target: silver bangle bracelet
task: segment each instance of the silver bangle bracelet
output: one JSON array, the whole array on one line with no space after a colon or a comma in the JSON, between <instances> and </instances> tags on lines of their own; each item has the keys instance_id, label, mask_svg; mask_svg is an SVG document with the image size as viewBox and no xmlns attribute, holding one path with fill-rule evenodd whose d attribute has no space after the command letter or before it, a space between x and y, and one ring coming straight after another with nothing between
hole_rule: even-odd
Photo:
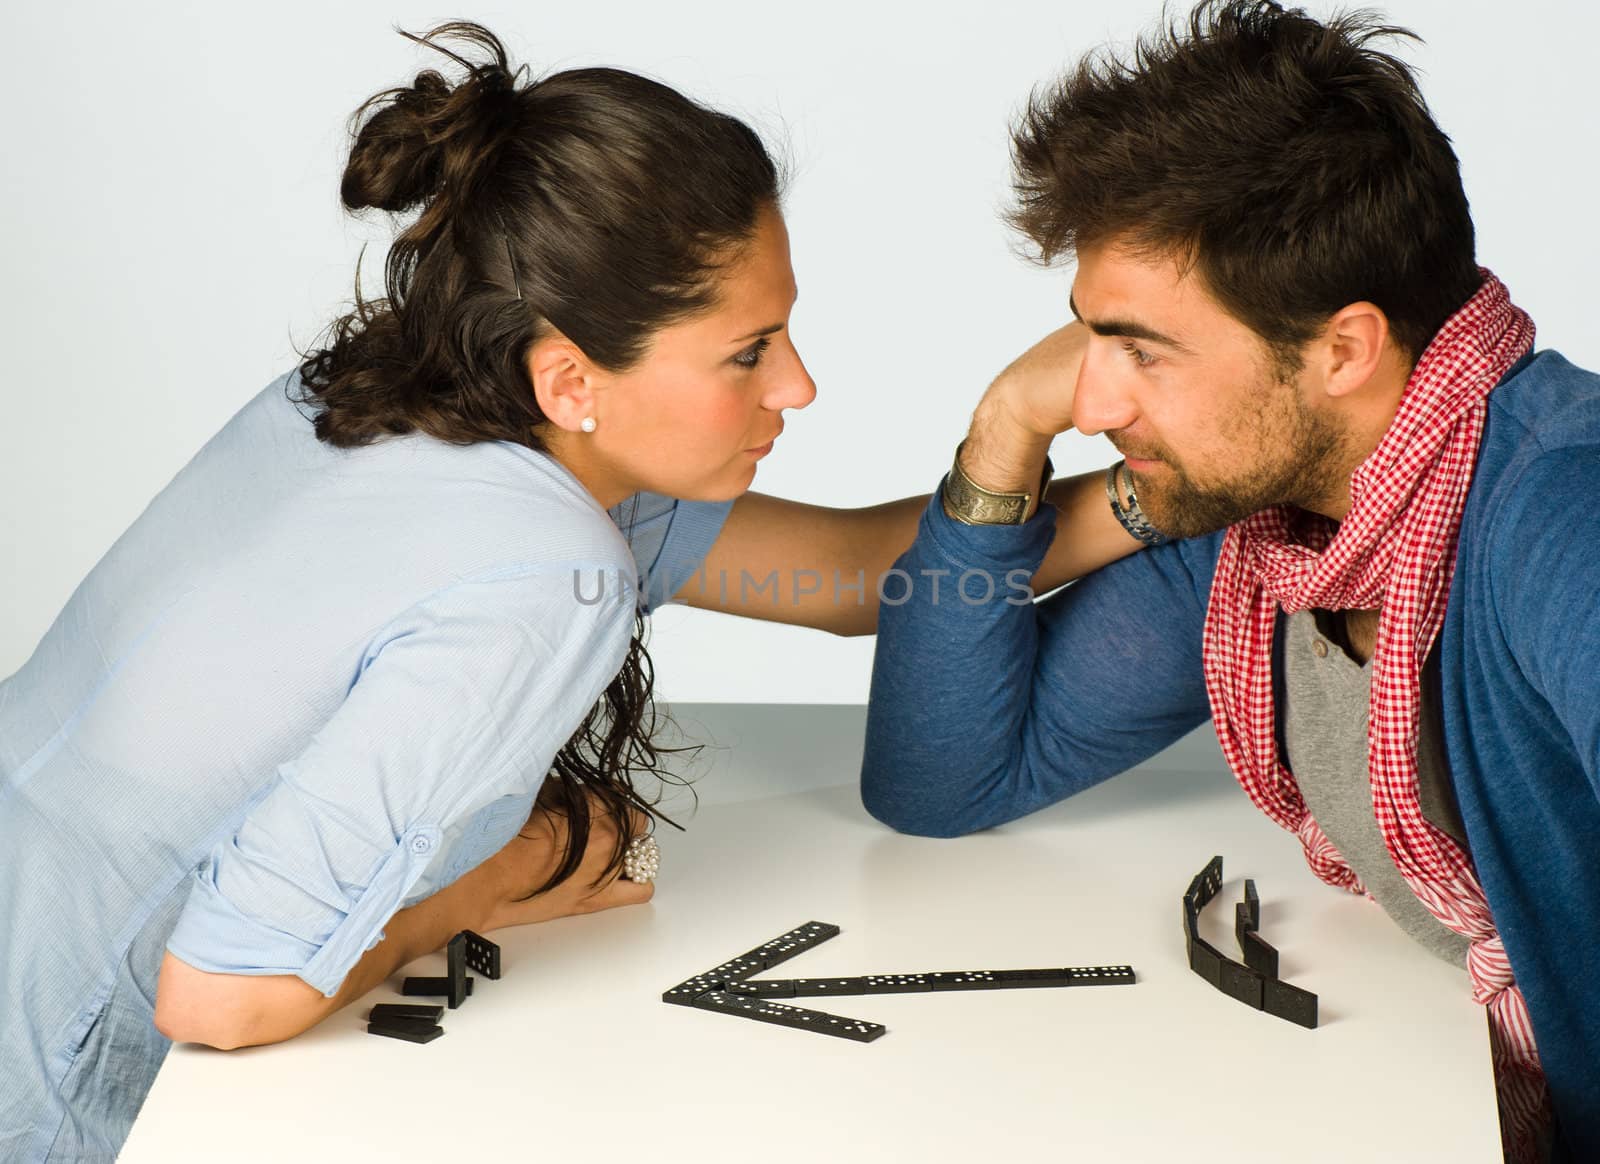
<instances>
[{"instance_id":1,"label":"silver bangle bracelet","mask_svg":"<svg viewBox=\"0 0 1600 1164\"><path fill-rule=\"evenodd\" d=\"M1145 545L1152 546L1163 544L1170 540L1151 524L1139 504L1125 460L1120 460L1107 468L1105 483L1107 497L1113 513L1119 522L1130 535ZM1127 495L1125 503L1118 490Z\"/></svg>"}]
</instances>

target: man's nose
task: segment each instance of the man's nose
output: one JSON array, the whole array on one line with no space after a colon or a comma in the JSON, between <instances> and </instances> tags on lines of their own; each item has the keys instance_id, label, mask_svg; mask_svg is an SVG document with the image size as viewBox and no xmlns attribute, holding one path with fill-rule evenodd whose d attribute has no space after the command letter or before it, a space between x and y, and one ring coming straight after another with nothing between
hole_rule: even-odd
<instances>
[{"instance_id":1,"label":"man's nose","mask_svg":"<svg viewBox=\"0 0 1600 1164\"><path fill-rule=\"evenodd\" d=\"M1132 396L1125 388L1121 377L1107 365L1108 355L1097 344L1091 343L1083 362L1078 378L1072 411L1073 427L1087 436L1128 427L1136 419L1137 411Z\"/></svg>"}]
</instances>

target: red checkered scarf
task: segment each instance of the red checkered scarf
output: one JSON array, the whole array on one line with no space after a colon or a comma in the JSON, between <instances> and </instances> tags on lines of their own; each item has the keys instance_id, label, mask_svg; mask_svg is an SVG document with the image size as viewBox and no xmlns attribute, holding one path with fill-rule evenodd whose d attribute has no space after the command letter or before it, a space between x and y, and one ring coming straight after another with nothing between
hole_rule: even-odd
<instances>
[{"instance_id":1,"label":"red checkered scarf","mask_svg":"<svg viewBox=\"0 0 1600 1164\"><path fill-rule=\"evenodd\" d=\"M1527 1158L1544 1115L1544 1088L1529 1016L1467 852L1424 819L1419 802L1416 758L1422 665L1442 625L1456 556L1457 533L1485 420L1488 393L1533 343L1534 325L1490 272L1480 268L1485 282L1436 334L1409 378L1397 414L1376 449L1351 476L1351 509L1339 525L1288 506L1272 507L1228 528L1218 560L1204 632L1204 670L1216 732L1233 773L1258 808L1302 841L1310 867L1325 882L1364 893L1355 875L1309 813L1292 774L1280 763L1274 717L1271 653L1277 611L1381 609L1372 668L1367 762L1375 817L1389 855L1415 895L1437 919L1470 941L1467 963L1475 1000L1488 1005L1503 1127L1512 1159Z\"/></svg>"}]
</instances>

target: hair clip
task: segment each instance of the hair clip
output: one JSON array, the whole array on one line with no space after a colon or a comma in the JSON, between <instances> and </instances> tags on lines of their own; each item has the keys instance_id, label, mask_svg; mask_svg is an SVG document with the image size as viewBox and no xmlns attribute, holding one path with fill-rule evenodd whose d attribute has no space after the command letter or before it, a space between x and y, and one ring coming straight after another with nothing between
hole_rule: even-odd
<instances>
[{"instance_id":1,"label":"hair clip","mask_svg":"<svg viewBox=\"0 0 1600 1164\"><path fill-rule=\"evenodd\" d=\"M518 274L517 265L511 245L509 233L503 233L502 238L506 251L516 298L520 301L523 297L520 287L520 280Z\"/></svg>"}]
</instances>

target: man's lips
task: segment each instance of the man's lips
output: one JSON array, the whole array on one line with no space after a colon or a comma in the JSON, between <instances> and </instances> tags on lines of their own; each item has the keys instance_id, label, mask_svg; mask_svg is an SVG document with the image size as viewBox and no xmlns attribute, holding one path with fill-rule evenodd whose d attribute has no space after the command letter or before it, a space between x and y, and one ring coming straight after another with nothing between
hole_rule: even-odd
<instances>
[{"instance_id":1,"label":"man's lips","mask_svg":"<svg viewBox=\"0 0 1600 1164\"><path fill-rule=\"evenodd\" d=\"M1160 462L1160 458L1143 455L1138 452L1128 450L1112 442L1114 446L1127 462L1130 468L1154 465Z\"/></svg>"}]
</instances>

